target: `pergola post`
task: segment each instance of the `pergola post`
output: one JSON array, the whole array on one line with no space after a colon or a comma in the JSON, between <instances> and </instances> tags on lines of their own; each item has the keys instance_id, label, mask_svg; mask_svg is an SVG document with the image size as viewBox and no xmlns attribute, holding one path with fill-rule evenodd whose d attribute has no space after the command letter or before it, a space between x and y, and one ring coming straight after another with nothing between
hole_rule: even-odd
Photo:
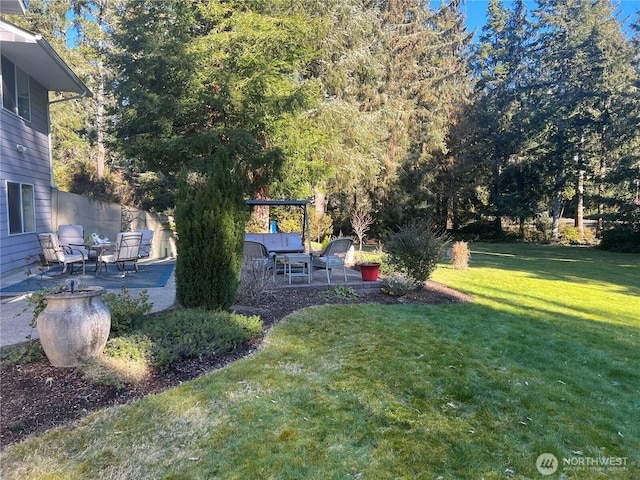
<instances>
[{"instance_id":1,"label":"pergola post","mask_svg":"<svg viewBox=\"0 0 640 480\"><path fill-rule=\"evenodd\" d=\"M249 206L300 206L303 210L303 216L302 235L303 239L306 239L308 247L308 251L310 254L312 250L311 245L311 240L309 218L307 206L311 203L309 200L245 200L245 203Z\"/></svg>"}]
</instances>

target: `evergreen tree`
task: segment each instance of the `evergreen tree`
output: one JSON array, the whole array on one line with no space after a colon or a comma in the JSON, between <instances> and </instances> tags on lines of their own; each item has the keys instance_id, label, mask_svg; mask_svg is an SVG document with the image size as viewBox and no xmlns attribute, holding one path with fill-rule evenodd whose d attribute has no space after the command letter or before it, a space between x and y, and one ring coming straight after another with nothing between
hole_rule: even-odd
<instances>
[{"instance_id":1,"label":"evergreen tree","mask_svg":"<svg viewBox=\"0 0 640 480\"><path fill-rule=\"evenodd\" d=\"M581 227L581 222L585 180L594 176L594 166L604 153L601 145L612 146L610 132L622 133L615 125L615 118L620 112L621 93L628 87L630 79L630 62L628 46L610 1L575 0L570 2L551 0L541 0L534 14L537 19L537 59L539 79L535 96L545 120L538 130L554 172L552 236L558 238L560 219L568 200L575 196L574 209L577 213L577 225ZM614 160L618 155L614 150L608 161Z\"/></svg>"},{"instance_id":2,"label":"evergreen tree","mask_svg":"<svg viewBox=\"0 0 640 480\"><path fill-rule=\"evenodd\" d=\"M612 198L605 198L603 204L615 202L615 206L620 214L618 219L631 226L636 232L640 231L640 128L637 127L640 123L640 10L631 25L633 35L631 39L631 52L633 71L633 78L630 86L623 96L625 108L619 116L623 121L623 127L625 136L628 140L625 144L622 157L616 168L604 173L609 183L618 187Z\"/></svg>"},{"instance_id":3,"label":"evergreen tree","mask_svg":"<svg viewBox=\"0 0 640 480\"><path fill-rule=\"evenodd\" d=\"M487 12L487 20L474 55L474 67L477 80L475 89L474 110L478 127L476 134L478 146L475 150L487 167L487 177L491 186L489 208L487 212L495 218L495 227L499 232L502 227L502 216L531 217L536 209L536 200L532 195L536 179L529 177L528 181L534 181L528 189L523 189L520 180L527 170L528 163L524 154L527 147L528 127L533 111L527 100L527 90L531 82L527 56L529 49L530 38L524 3L520 0L515 2L512 11L507 10L500 0L490 0Z\"/></svg>"},{"instance_id":4,"label":"evergreen tree","mask_svg":"<svg viewBox=\"0 0 640 480\"><path fill-rule=\"evenodd\" d=\"M205 101L210 107L204 111L218 112L219 103L213 93L204 98L199 98L196 65L187 47L196 34L195 14L190 1L172 0L153 2L125 2L119 6L119 20L112 36L114 47L108 54L109 66L119 74L112 87L117 102L112 113L114 117L113 132L117 140L116 145L125 157L132 159L135 168L174 173L199 150L206 148L202 143L207 143L210 152L216 142L215 134L210 138L200 134L205 117L201 107ZM219 119L214 117L209 120L212 124ZM186 142L189 136L193 137L191 142Z\"/></svg>"},{"instance_id":5,"label":"evergreen tree","mask_svg":"<svg viewBox=\"0 0 640 480\"><path fill-rule=\"evenodd\" d=\"M206 162L204 171L183 171L177 198L177 205L175 215L177 234L177 247L179 254L176 264L176 300L185 307L200 307L213 310L226 310L232 305L237 290L242 262L244 227L246 219L246 208L243 195L244 188L238 177L234 172L234 160L221 153L213 162Z\"/></svg>"},{"instance_id":6,"label":"evergreen tree","mask_svg":"<svg viewBox=\"0 0 640 480\"><path fill-rule=\"evenodd\" d=\"M363 2L355 0L332 0L321 2L301 0L302 7L321 27L312 44L318 56L309 63L306 73L308 79L317 81L320 89L317 105L298 118L299 132L296 137L300 140L288 150L287 169L289 174L282 184L283 188L297 182L297 191L304 195L313 196L317 215L320 219L331 201L335 217L343 217L354 208L354 203L367 202L369 193L377 187L385 169L384 159L386 142L389 132L387 118L392 115L383 86L384 66L381 58L382 52L379 10L374 2Z\"/></svg>"},{"instance_id":7,"label":"evergreen tree","mask_svg":"<svg viewBox=\"0 0 640 480\"><path fill-rule=\"evenodd\" d=\"M268 199L270 184L279 178L283 158L282 150L275 140L284 138L294 125L296 115L307 107L316 90L313 82L301 81L299 71L314 54L307 46L307 37L313 37L314 25L302 13L285 15L276 3L208 1L197 5L185 0L166 0L146 2L133 1L122 4L120 22L113 37L115 49L110 62L121 74L114 87L118 100L114 130L126 155L137 160L143 167L169 173L185 170L185 178L176 201L176 225L179 236L176 276L178 300L186 306L202 305L207 308L224 308L233 298L242 251L242 233L244 229L242 194Z\"/></svg>"},{"instance_id":8,"label":"evergreen tree","mask_svg":"<svg viewBox=\"0 0 640 480\"><path fill-rule=\"evenodd\" d=\"M388 193L388 221L393 224L403 223L402 215L409 217L419 215L419 211L437 217L438 224L445 226L455 205L456 171L452 167L458 160L451 157L448 146L450 129L457 121L456 115L463 110L469 86L467 72L468 44L472 36L465 31L463 16L460 11L460 2L452 2L433 12L420 1L399 0L384 3L383 22L385 36L387 75L386 91L394 111L398 112L393 130L396 147L391 151L399 161L395 167L399 173L396 188Z\"/></svg>"},{"instance_id":9,"label":"evergreen tree","mask_svg":"<svg viewBox=\"0 0 640 480\"><path fill-rule=\"evenodd\" d=\"M249 178L251 189L248 193L251 197L261 199L272 198L272 188L285 180L284 171L289 175L293 169L284 170L285 152L291 154L301 143L300 138L307 138L299 120L308 109L315 106L319 91L317 81L303 77L306 67L318 55L311 46L316 41L318 24L294 4L282 1L264 2L247 2L243 5L230 2L211 1L201 9L203 29L206 33L198 38L189 48L196 56L203 85L198 95L205 98L211 86L219 90L226 104L219 126L225 130L224 136L241 142L253 144L252 148L244 151L238 166L240 171ZM265 229L268 225L268 207L255 207L254 212Z\"/></svg>"}]
</instances>

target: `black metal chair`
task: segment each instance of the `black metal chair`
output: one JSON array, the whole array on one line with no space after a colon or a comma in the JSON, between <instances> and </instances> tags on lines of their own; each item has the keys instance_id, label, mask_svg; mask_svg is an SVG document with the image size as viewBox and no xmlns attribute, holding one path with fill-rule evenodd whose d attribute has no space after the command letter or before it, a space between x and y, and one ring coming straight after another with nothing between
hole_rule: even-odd
<instances>
[{"instance_id":1,"label":"black metal chair","mask_svg":"<svg viewBox=\"0 0 640 480\"><path fill-rule=\"evenodd\" d=\"M139 252L142 241L142 234L134 232L119 232L117 236L114 250L110 253L100 255L99 261L104 265L106 271L107 263L115 264L119 271L127 271L126 264L131 263L135 271L138 272L138 266Z\"/></svg>"}]
</instances>

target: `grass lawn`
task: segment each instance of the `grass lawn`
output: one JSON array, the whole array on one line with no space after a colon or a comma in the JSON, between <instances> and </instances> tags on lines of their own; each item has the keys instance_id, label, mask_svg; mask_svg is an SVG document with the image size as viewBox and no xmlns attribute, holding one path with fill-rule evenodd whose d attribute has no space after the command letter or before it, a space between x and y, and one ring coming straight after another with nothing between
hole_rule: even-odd
<instances>
[{"instance_id":1,"label":"grass lawn","mask_svg":"<svg viewBox=\"0 0 640 480\"><path fill-rule=\"evenodd\" d=\"M41 479L349 479L594 478L640 479L640 257L587 249L545 246L473 244L470 270L457 271L443 264L433 278L475 296L475 303L437 306L336 305L310 308L292 315L273 328L260 352L227 368L158 395L92 415L71 428L60 428L12 447L3 454L1 478ZM542 453L553 454L560 464L553 475L541 476L535 464Z\"/></svg>"}]
</instances>

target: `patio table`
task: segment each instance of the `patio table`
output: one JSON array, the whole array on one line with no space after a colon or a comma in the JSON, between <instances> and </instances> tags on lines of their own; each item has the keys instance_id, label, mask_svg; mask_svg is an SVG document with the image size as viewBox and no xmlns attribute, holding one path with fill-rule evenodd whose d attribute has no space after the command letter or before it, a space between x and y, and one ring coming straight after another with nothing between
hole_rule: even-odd
<instances>
[{"instance_id":1,"label":"patio table","mask_svg":"<svg viewBox=\"0 0 640 480\"><path fill-rule=\"evenodd\" d=\"M290 285L292 277L307 277L308 283L311 283L311 255L307 254L284 254L285 281L287 277ZM294 264L303 269L300 271L293 271L292 267Z\"/></svg>"},{"instance_id":2,"label":"patio table","mask_svg":"<svg viewBox=\"0 0 640 480\"><path fill-rule=\"evenodd\" d=\"M80 247L84 248L90 252L92 250L96 252L95 261L95 267L94 272L97 277L101 271L101 265L100 258L105 249L111 248L113 244L111 242L105 243L84 242L82 243L78 243L70 244L70 246Z\"/></svg>"}]
</instances>

